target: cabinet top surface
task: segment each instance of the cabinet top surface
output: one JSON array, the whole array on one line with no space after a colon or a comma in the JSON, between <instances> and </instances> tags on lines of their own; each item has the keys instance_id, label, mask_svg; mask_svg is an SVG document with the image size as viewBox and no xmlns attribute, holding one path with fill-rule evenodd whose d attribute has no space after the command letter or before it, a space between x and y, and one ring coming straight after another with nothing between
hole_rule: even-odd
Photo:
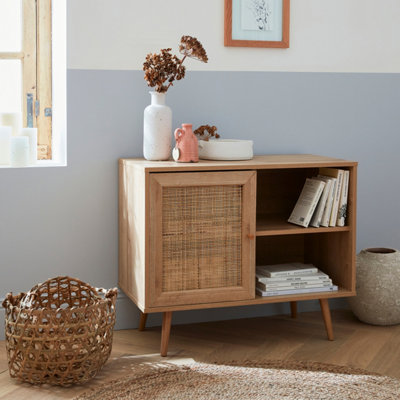
<instances>
[{"instance_id":1,"label":"cabinet top surface","mask_svg":"<svg viewBox=\"0 0 400 400\"><path fill-rule=\"evenodd\" d=\"M259 155L250 160L238 161L221 161L201 160L197 163L180 163L172 161L150 161L143 159L119 159L122 165L139 167L149 172L178 171L224 170L259 169L294 168L301 168L327 166L335 167L356 166L358 162L341 159L323 156L307 154L291 154L289 155Z\"/></svg>"}]
</instances>

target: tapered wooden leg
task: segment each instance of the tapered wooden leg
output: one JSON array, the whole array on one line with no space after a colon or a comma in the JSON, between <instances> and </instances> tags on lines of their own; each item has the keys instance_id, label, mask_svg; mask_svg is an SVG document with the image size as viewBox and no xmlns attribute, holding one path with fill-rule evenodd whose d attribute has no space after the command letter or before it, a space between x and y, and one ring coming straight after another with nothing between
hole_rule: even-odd
<instances>
[{"instance_id":1,"label":"tapered wooden leg","mask_svg":"<svg viewBox=\"0 0 400 400\"><path fill-rule=\"evenodd\" d=\"M164 312L163 315L162 327L161 338L161 348L160 353L162 357L163 357L167 356L170 333L172 317L172 312Z\"/></svg>"},{"instance_id":2,"label":"tapered wooden leg","mask_svg":"<svg viewBox=\"0 0 400 400\"><path fill-rule=\"evenodd\" d=\"M296 318L297 316L297 302L293 301L291 303L290 301L291 312L291 316L292 318Z\"/></svg>"},{"instance_id":3,"label":"tapered wooden leg","mask_svg":"<svg viewBox=\"0 0 400 400\"><path fill-rule=\"evenodd\" d=\"M139 331L143 331L145 330L147 318L148 314L146 313L141 313L140 316L140 320L138 329Z\"/></svg>"},{"instance_id":4,"label":"tapered wooden leg","mask_svg":"<svg viewBox=\"0 0 400 400\"><path fill-rule=\"evenodd\" d=\"M328 338L328 340L334 340L332 324L330 311L329 306L328 299L320 299L320 304L323 317L327 334Z\"/></svg>"}]
</instances>

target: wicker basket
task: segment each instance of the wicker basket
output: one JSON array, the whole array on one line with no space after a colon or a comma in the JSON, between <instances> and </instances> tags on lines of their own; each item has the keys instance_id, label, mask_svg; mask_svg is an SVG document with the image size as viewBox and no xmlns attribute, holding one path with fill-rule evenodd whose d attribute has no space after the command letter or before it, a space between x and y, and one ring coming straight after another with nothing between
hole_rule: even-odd
<instances>
[{"instance_id":1,"label":"wicker basket","mask_svg":"<svg viewBox=\"0 0 400 400\"><path fill-rule=\"evenodd\" d=\"M5 320L6 345L10 376L19 380L35 384L45 383L66 386L77 383L83 383L94 377L108 359L112 346L113 327L115 322L115 305L117 294L117 288L107 290L95 288L77 279L68 277L56 277L33 287L28 293L21 293L15 296L9 293L2 304L6 310Z\"/></svg>"}]
</instances>

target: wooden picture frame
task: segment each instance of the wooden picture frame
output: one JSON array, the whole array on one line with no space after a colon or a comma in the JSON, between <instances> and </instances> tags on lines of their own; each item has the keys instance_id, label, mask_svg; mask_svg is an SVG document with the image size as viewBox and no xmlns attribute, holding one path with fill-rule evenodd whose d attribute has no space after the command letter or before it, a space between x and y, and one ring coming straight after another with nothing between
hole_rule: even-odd
<instances>
[{"instance_id":1,"label":"wooden picture frame","mask_svg":"<svg viewBox=\"0 0 400 400\"><path fill-rule=\"evenodd\" d=\"M225 0L224 21L224 46L243 47L282 48L289 48L290 7L290 0Z\"/></svg>"}]
</instances>

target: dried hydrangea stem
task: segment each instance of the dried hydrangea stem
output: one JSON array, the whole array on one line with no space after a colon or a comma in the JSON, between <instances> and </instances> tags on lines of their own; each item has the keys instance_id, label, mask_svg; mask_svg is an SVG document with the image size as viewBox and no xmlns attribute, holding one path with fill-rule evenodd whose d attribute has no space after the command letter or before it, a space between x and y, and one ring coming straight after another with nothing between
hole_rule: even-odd
<instances>
[{"instance_id":1,"label":"dried hydrangea stem","mask_svg":"<svg viewBox=\"0 0 400 400\"><path fill-rule=\"evenodd\" d=\"M167 91L169 87L173 85L172 81L173 82L175 80L178 73L178 72L174 75L174 76L172 80L170 80L170 82L166 89L166 91ZM179 62L177 70L178 71L180 70L178 69L182 66L183 62L187 56L186 55L180 60L180 64Z\"/></svg>"},{"instance_id":2,"label":"dried hydrangea stem","mask_svg":"<svg viewBox=\"0 0 400 400\"><path fill-rule=\"evenodd\" d=\"M196 38L189 36L182 36L179 50L183 57L181 60L176 55L172 55L171 48L161 49L161 53L157 54L149 53L146 57L143 67L145 74L144 78L150 87L155 87L155 91L161 93L165 93L175 80L180 80L184 78L186 68L182 65L187 56L206 63L208 60L207 54L202 45Z\"/></svg>"}]
</instances>

